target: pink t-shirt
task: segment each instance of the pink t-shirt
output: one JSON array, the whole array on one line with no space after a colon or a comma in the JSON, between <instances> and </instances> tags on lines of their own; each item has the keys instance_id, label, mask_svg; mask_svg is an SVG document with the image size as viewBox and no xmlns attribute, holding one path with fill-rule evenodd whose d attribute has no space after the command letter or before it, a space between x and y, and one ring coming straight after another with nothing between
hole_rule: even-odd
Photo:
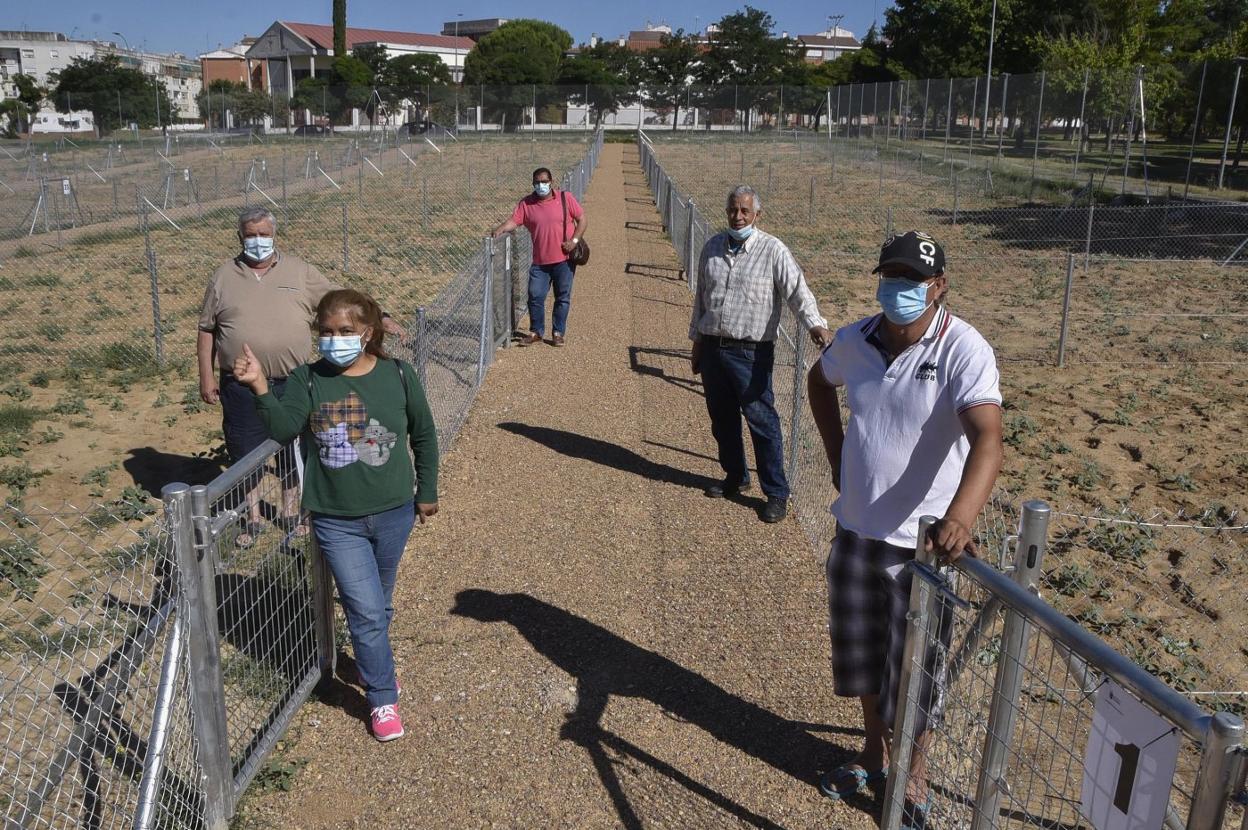
<instances>
[{"instance_id":1,"label":"pink t-shirt","mask_svg":"<svg viewBox=\"0 0 1248 830\"><path fill-rule=\"evenodd\" d=\"M561 246L565 239L569 239L574 235L575 223L583 214L583 210L572 193L554 190L552 198L542 199L535 194L528 195L518 203L512 215L512 221L518 225L523 225L530 233L532 238L533 264L548 265L566 261L568 257ZM568 219L566 229L561 231L562 211L561 196L566 196Z\"/></svg>"}]
</instances>

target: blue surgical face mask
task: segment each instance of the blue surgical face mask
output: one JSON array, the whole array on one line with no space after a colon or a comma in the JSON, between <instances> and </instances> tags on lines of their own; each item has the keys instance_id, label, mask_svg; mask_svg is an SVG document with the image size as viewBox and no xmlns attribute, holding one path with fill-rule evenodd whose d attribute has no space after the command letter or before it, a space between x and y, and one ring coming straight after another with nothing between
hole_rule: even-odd
<instances>
[{"instance_id":1,"label":"blue surgical face mask","mask_svg":"<svg viewBox=\"0 0 1248 830\"><path fill-rule=\"evenodd\" d=\"M327 360L340 367L347 367L353 364L363 352L362 337L358 335L350 336L323 336L319 338L318 347L320 354Z\"/></svg>"},{"instance_id":2,"label":"blue surgical face mask","mask_svg":"<svg viewBox=\"0 0 1248 830\"><path fill-rule=\"evenodd\" d=\"M755 226L751 224L739 229L728 227L728 233L734 240L743 241L752 235L755 230Z\"/></svg>"},{"instance_id":3,"label":"blue surgical face mask","mask_svg":"<svg viewBox=\"0 0 1248 830\"><path fill-rule=\"evenodd\" d=\"M903 278L879 278L876 296L886 318L898 326L911 323L920 318L928 308L927 293L928 285L924 283L916 283Z\"/></svg>"},{"instance_id":4,"label":"blue surgical face mask","mask_svg":"<svg viewBox=\"0 0 1248 830\"><path fill-rule=\"evenodd\" d=\"M259 262L268 258L274 253L274 241L273 237L250 236L243 239L243 252L246 257L252 261Z\"/></svg>"},{"instance_id":5,"label":"blue surgical face mask","mask_svg":"<svg viewBox=\"0 0 1248 830\"><path fill-rule=\"evenodd\" d=\"M547 182L539 182L534 184L534 191L538 196L543 197L548 196L551 191L551 183Z\"/></svg>"}]
</instances>

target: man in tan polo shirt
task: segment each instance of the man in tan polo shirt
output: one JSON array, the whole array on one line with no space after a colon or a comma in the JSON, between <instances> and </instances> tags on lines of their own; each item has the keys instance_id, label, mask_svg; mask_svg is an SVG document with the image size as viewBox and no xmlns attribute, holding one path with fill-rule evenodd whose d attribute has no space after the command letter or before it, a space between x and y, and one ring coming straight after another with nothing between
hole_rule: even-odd
<instances>
[{"instance_id":1,"label":"man in tan polo shirt","mask_svg":"<svg viewBox=\"0 0 1248 830\"><path fill-rule=\"evenodd\" d=\"M233 464L269 437L256 412L253 392L234 378L231 369L246 342L260 361L274 393L281 397L287 375L313 355L310 325L321 297L340 286L328 280L315 266L275 247L276 217L265 208L252 208L239 214L238 231L242 252L217 268L206 289L198 326L197 354L201 397L207 404L221 404L226 450ZM290 477L283 480L282 526L291 533L307 534L298 521L298 494ZM250 546L263 528L258 495L251 481L248 496L249 517L245 532L238 537L239 546ZM278 466L285 471L294 471L294 458L287 447ZM386 315L384 322L386 332L401 337L403 330Z\"/></svg>"}]
</instances>

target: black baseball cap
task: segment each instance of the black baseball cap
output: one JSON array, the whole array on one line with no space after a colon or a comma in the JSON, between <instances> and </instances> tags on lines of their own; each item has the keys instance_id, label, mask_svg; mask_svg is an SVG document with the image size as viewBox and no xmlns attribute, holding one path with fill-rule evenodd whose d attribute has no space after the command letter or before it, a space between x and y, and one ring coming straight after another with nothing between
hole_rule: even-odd
<instances>
[{"instance_id":1,"label":"black baseball cap","mask_svg":"<svg viewBox=\"0 0 1248 830\"><path fill-rule=\"evenodd\" d=\"M882 244L878 265L871 273L878 273L884 266L894 264L905 265L926 279L944 272L945 264L945 256L942 248L929 234L915 229L899 235L895 234L888 237Z\"/></svg>"}]
</instances>

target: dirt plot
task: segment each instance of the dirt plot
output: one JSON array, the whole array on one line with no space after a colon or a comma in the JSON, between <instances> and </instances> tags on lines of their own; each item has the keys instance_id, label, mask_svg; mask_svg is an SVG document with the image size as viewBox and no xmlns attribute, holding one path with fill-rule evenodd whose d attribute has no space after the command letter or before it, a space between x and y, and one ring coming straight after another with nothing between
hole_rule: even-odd
<instances>
[{"instance_id":1,"label":"dirt plot","mask_svg":"<svg viewBox=\"0 0 1248 830\"><path fill-rule=\"evenodd\" d=\"M0 620L5 628L53 638L69 625L62 616L79 572L85 578L120 549L142 541L142 528L160 507L151 500L168 481L206 482L225 466L219 410L200 402L194 358L197 316L208 276L238 248L234 227L238 210L246 204L267 204L279 217L279 247L314 263L332 279L370 291L414 333L416 308L427 304L481 251L483 236L509 212L511 205L528 191L533 158L557 172L568 168L585 153L582 137L554 139L496 139L467 142L406 157L391 148L371 166L356 149L339 191L323 178L292 177L285 189L275 177L256 179L264 193L288 194L278 206L255 189L205 203L170 205L164 218L149 210L149 238L130 218L0 243L0 304L13 332L0 349L0 494L13 508L0 531L0 597L18 595ZM48 528L20 517L49 511L59 516ZM154 301L159 304L161 362L153 338Z\"/></svg>"},{"instance_id":2,"label":"dirt plot","mask_svg":"<svg viewBox=\"0 0 1248 830\"><path fill-rule=\"evenodd\" d=\"M761 225L790 244L834 328L875 311L871 270L886 229L926 228L936 236L947 252L951 309L977 327L995 347L1001 364L1007 453L1000 484L1007 499L1043 498L1062 511L1053 530L1046 596L1182 691L1224 693L1199 701L1244 713L1248 683L1248 656L1240 648L1248 625L1242 615L1248 581L1248 535L1243 530L1248 461L1240 450L1245 435L1248 319L1240 313L1248 294L1242 268L1219 265L1235 248L1238 219L1224 211L1184 218L1176 211L1164 248L1177 251L1188 245L1204 259L1126 259L1125 250L1158 250L1158 239L1125 228L1156 228L1160 215L1127 221L1125 209L1097 206L1096 245L1085 270L1083 257L1088 210L1026 205L1021 197L964 186L959 192L956 226L948 171L929 160L922 176L913 165L847 160L843 147L834 168L831 149L782 140L671 139L654 133L657 159L717 226L727 190L742 180L758 189L764 202ZM1068 251L1076 251L1065 368L1056 368L1067 263Z\"/></svg>"}]
</instances>

